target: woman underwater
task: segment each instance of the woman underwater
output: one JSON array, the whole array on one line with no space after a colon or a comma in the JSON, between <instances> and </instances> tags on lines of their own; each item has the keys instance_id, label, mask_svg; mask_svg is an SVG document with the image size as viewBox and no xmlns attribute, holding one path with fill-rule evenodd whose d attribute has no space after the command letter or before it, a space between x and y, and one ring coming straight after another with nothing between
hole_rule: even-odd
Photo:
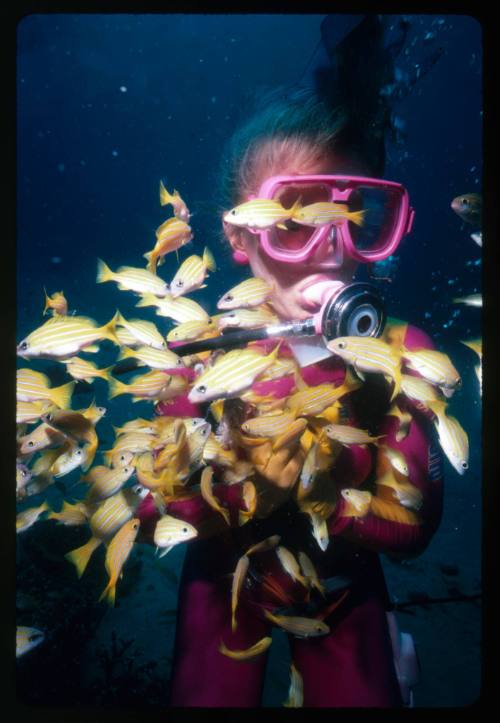
<instances>
[{"instance_id":1,"label":"woman underwater","mask_svg":"<svg viewBox=\"0 0 500 723\"><path fill-rule=\"evenodd\" d=\"M395 647L397 636L378 553L401 559L421 554L439 526L442 504L441 460L429 411L406 396L391 400L392 386L379 374L365 374L364 383L354 382L341 355L336 354L301 368L297 385L354 384L343 402L339 421L383 438L380 445L345 444L339 449L330 467L316 476L309 496L304 493L300 475L310 451L291 432L289 442L276 451L269 442L258 444L239 434L235 450L240 458L255 465L256 513L242 526L240 514L248 511L241 484L227 485L214 479L214 495L229 513L229 523L200 496L168 502L168 514L195 525L199 538L188 543L180 591L170 697L170 706L251 707L260 706L267 658L265 651L251 660L235 660L220 651L221 642L230 650L246 650L271 634L272 625L284 615L316 618L328 626L327 634L301 637L288 632L292 661L303 682L303 707L400 707L409 703L408 690L400 687ZM281 321L304 319L319 311L327 296L351 284L358 265L368 262L376 251L381 259L390 255L412 224L406 191L397 184L378 185L383 171L379 138L371 141L345 107L334 107L308 89L267 97L260 110L233 136L224 168L228 202L223 217L224 234L238 263L248 264L253 275L274 284L270 303ZM344 198L356 210L371 195L390 209L391 223L381 222L371 237L354 223L317 227L290 222L261 232L231 223L230 209L255 198L277 198L287 209L299 200L302 206ZM245 580L239 595L235 622L231 618L231 589L238 563L253 545L279 534L279 544L299 559L304 552L316 570L322 589L308 591L298 575L290 575L275 549L263 547L248 555ZM402 454L407 466L405 479L418 503L400 504L391 490L377 483L390 465L385 446ZM426 333L403 322L389 319L381 338L388 344L413 350L434 348ZM221 422L233 430L246 418L247 406L227 399ZM155 507L148 498L138 511L144 541L159 517ZM326 522L327 540L313 536L309 510L319 510ZM272 380L262 392L277 399L291 393L290 387L283 391L282 380ZM355 492L370 492L379 502L365 509ZM183 416L181 407L159 404L156 412ZM185 416L204 416L207 406L188 405ZM291 349L284 338L279 349L279 358L291 358ZM276 339L261 343L268 352L276 347ZM405 413L407 428L401 431Z\"/></svg>"}]
</instances>

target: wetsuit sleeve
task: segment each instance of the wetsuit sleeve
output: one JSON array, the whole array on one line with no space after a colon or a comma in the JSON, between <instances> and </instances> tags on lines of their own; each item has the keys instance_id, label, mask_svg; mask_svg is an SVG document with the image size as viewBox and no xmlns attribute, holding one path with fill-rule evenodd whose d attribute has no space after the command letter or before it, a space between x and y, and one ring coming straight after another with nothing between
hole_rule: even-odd
<instances>
[{"instance_id":1,"label":"wetsuit sleeve","mask_svg":"<svg viewBox=\"0 0 500 723\"><path fill-rule=\"evenodd\" d=\"M416 404L405 408L413 414L407 437L398 442L395 437L399 427L399 420L392 416L385 416L379 434L386 434L385 441L389 447L401 450L405 457L409 467L409 481L421 492L422 500L420 509L406 514L406 508L401 508L403 521L389 518L393 515L376 514L370 509L364 517L351 517L345 516L347 505L340 494L335 511L328 521L329 533L334 536L338 535L369 549L397 557L410 557L418 555L426 548L439 525L442 513L443 484L442 463L442 453L437 443L435 431L430 420L431 413L425 411ZM405 345L408 349L435 348L430 338L420 330L409 327L405 339ZM345 483L343 487L352 487L351 483ZM394 504L399 505L398 501L394 499ZM376 484L373 492L376 496Z\"/></svg>"}]
</instances>

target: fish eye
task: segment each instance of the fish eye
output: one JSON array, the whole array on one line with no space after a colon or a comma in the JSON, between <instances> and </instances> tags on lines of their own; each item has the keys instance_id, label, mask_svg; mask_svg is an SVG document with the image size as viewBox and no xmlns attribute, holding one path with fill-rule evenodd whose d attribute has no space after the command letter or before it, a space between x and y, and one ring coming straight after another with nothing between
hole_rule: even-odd
<instances>
[{"instance_id":1,"label":"fish eye","mask_svg":"<svg viewBox=\"0 0 500 723\"><path fill-rule=\"evenodd\" d=\"M49 413L45 417L46 420L50 422L51 421L53 420L53 415Z\"/></svg>"},{"instance_id":2,"label":"fish eye","mask_svg":"<svg viewBox=\"0 0 500 723\"><path fill-rule=\"evenodd\" d=\"M182 532L185 533L189 532L188 531L188 528L184 527L183 529L182 527Z\"/></svg>"},{"instance_id":3,"label":"fish eye","mask_svg":"<svg viewBox=\"0 0 500 723\"><path fill-rule=\"evenodd\" d=\"M34 642L42 637L39 633L37 633L29 636L28 641L30 642Z\"/></svg>"},{"instance_id":4,"label":"fish eye","mask_svg":"<svg viewBox=\"0 0 500 723\"><path fill-rule=\"evenodd\" d=\"M207 389L206 386L202 385L198 385L200 386L196 387L197 391L202 394L206 393Z\"/></svg>"},{"instance_id":5,"label":"fish eye","mask_svg":"<svg viewBox=\"0 0 500 723\"><path fill-rule=\"evenodd\" d=\"M224 297L226 301L232 301L234 297L233 296L232 294L226 294L226 296Z\"/></svg>"},{"instance_id":6,"label":"fish eye","mask_svg":"<svg viewBox=\"0 0 500 723\"><path fill-rule=\"evenodd\" d=\"M82 452L81 448L80 450L79 448L76 452L77 457L78 456L81 456Z\"/></svg>"},{"instance_id":7,"label":"fish eye","mask_svg":"<svg viewBox=\"0 0 500 723\"><path fill-rule=\"evenodd\" d=\"M97 408L99 412L103 414L107 411L105 407L99 407Z\"/></svg>"},{"instance_id":8,"label":"fish eye","mask_svg":"<svg viewBox=\"0 0 500 723\"><path fill-rule=\"evenodd\" d=\"M346 343L344 342L338 342L338 345L337 345L339 349L344 349L346 347Z\"/></svg>"},{"instance_id":9,"label":"fish eye","mask_svg":"<svg viewBox=\"0 0 500 723\"><path fill-rule=\"evenodd\" d=\"M233 215L236 215L236 210L234 209L232 209L230 213Z\"/></svg>"},{"instance_id":10,"label":"fish eye","mask_svg":"<svg viewBox=\"0 0 500 723\"><path fill-rule=\"evenodd\" d=\"M469 467L468 463L465 460L461 462L461 465L462 469L467 470Z\"/></svg>"},{"instance_id":11,"label":"fish eye","mask_svg":"<svg viewBox=\"0 0 500 723\"><path fill-rule=\"evenodd\" d=\"M182 287L184 285L184 281L182 279L178 279L180 280L177 280L175 285L179 287Z\"/></svg>"},{"instance_id":12,"label":"fish eye","mask_svg":"<svg viewBox=\"0 0 500 723\"><path fill-rule=\"evenodd\" d=\"M24 341L20 343L19 348L19 349L23 351L27 349L28 347L28 343L25 341Z\"/></svg>"},{"instance_id":13,"label":"fish eye","mask_svg":"<svg viewBox=\"0 0 500 723\"><path fill-rule=\"evenodd\" d=\"M465 196L462 200L463 205L467 206L469 203L469 201Z\"/></svg>"},{"instance_id":14,"label":"fish eye","mask_svg":"<svg viewBox=\"0 0 500 723\"><path fill-rule=\"evenodd\" d=\"M28 441L28 445L29 447L33 447L34 446L34 442L35 441L32 440Z\"/></svg>"}]
</instances>

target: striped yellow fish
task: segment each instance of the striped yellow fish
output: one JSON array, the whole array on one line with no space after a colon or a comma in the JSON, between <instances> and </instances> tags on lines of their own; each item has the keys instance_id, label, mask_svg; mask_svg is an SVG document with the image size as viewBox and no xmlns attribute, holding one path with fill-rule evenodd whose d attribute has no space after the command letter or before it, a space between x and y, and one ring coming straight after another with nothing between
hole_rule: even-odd
<instances>
[{"instance_id":1,"label":"striped yellow fish","mask_svg":"<svg viewBox=\"0 0 500 723\"><path fill-rule=\"evenodd\" d=\"M120 312L117 312L116 319L117 324L127 329L136 339L144 345L152 347L159 350L164 350L167 348L166 341L156 327L154 323L139 319L126 320Z\"/></svg>"},{"instance_id":2,"label":"striped yellow fish","mask_svg":"<svg viewBox=\"0 0 500 723\"><path fill-rule=\"evenodd\" d=\"M231 628L234 633L237 627L236 617L236 613L238 601L247 573L249 565L249 559L247 555L243 555L239 559L233 575L231 594Z\"/></svg>"},{"instance_id":3,"label":"striped yellow fish","mask_svg":"<svg viewBox=\"0 0 500 723\"><path fill-rule=\"evenodd\" d=\"M345 395L358 388L362 385L355 380L349 371L343 384L336 387L332 384L327 383L303 388L288 397L286 404L287 409L294 411L296 415L305 416L317 416L337 402Z\"/></svg>"},{"instance_id":4,"label":"striped yellow fish","mask_svg":"<svg viewBox=\"0 0 500 723\"><path fill-rule=\"evenodd\" d=\"M409 375L402 374L401 379L401 391L406 397L424 404L424 405L432 401L438 401L441 397L433 386L422 378Z\"/></svg>"},{"instance_id":5,"label":"striped yellow fish","mask_svg":"<svg viewBox=\"0 0 500 723\"><path fill-rule=\"evenodd\" d=\"M318 202L299 208L292 216L292 221L302 225L311 226L315 227L330 224L338 225L343 223L346 219L359 226L363 226L365 210L354 211L350 212L347 205L331 202Z\"/></svg>"},{"instance_id":6,"label":"striped yellow fish","mask_svg":"<svg viewBox=\"0 0 500 723\"><path fill-rule=\"evenodd\" d=\"M93 553L103 541L110 539L125 523L133 517L135 510L148 491L136 486L121 491L103 501L91 516L89 522L92 535L86 544L67 553L64 557L75 566L78 577L82 576Z\"/></svg>"},{"instance_id":7,"label":"striped yellow fish","mask_svg":"<svg viewBox=\"0 0 500 723\"><path fill-rule=\"evenodd\" d=\"M237 463L237 457L235 451L231 449L225 449L215 436L214 434L209 434L203 449L203 460L208 463L213 463L220 467L227 468L231 468Z\"/></svg>"},{"instance_id":8,"label":"striped yellow fish","mask_svg":"<svg viewBox=\"0 0 500 723\"><path fill-rule=\"evenodd\" d=\"M274 437L283 434L288 428L295 418L295 414L293 413L284 413L277 415L268 415L260 416L249 419L240 426L245 434L258 437Z\"/></svg>"},{"instance_id":9,"label":"striped yellow fish","mask_svg":"<svg viewBox=\"0 0 500 723\"><path fill-rule=\"evenodd\" d=\"M126 347L121 349L118 359L131 358L135 358L139 364L150 367L151 369L162 370L178 368L182 368L185 366L183 360L173 352L167 349L156 349L150 346L142 346L134 350Z\"/></svg>"},{"instance_id":10,"label":"striped yellow fish","mask_svg":"<svg viewBox=\"0 0 500 723\"><path fill-rule=\"evenodd\" d=\"M270 228L275 225L279 225L285 220L290 218L297 212L300 207L300 198L288 209L284 208L280 202L269 199L259 199L257 198L240 204L224 214L223 218L224 222L241 227L245 227L251 230L260 230Z\"/></svg>"},{"instance_id":11,"label":"striped yellow fish","mask_svg":"<svg viewBox=\"0 0 500 723\"><path fill-rule=\"evenodd\" d=\"M86 459L87 459L85 450L75 445L71 445L69 449L60 454L50 468L50 472L57 478L62 477L86 463Z\"/></svg>"},{"instance_id":12,"label":"striped yellow fish","mask_svg":"<svg viewBox=\"0 0 500 723\"><path fill-rule=\"evenodd\" d=\"M36 647L44 641L45 637L44 632L32 627L20 626L16 626L16 658L18 658Z\"/></svg>"},{"instance_id":13,"label":"striped yellow fish","mask_svg":"<svg viewBox=\"0 0 500 723\"><path fill-rule=\"evenodd\" d=\"M118 289L132 291L138 294L150 293L159 296L165 296L168 292L168 284L162 279L155 274L145 269L126 266L121 266L115 273L99 258L96 282L101 283L109 281L115 281L118 285Z\"/></svg>"},{"instance_id":14,"label":"striped yellow fish","mask_svg":"<svg viewBox=\"0 0 500 723\"><path fill-rule=\"evenodd\" d=\"M395 497L404 507L418 511L422 506L423 498L422 494L418 488L409 482L405 481L398 481L394 476L390 470L376 480L376 485L391 488Z\"/></svg>"},{"instance_id":15,"label":"striped yellow fish","mask_svg":"<svg viewBox=\"0 0 500 723\"><path fill-rule=\"evenodd\" d=\"M447 355L438 351L425 349L411 352L403 348L403 357L410 368L418 372L427 381L440 387L441 391L448 397L461 385L461 378L458 372Z\"/></svg>"},{"instance_id":16,"label":"striped yellow fish","mask_svg":"<svg viewBox=\"0 0 500 723\"><path fill-rule=\"evenodd\" d=\"M329 626L322 621L314 618L296 617L272 614L268 610L264 610L265 617L274 624L297 637L303 638L314 637L328 634L330 630Z\"/></svg>"},{"instance_id":17,"label":"striped yellow fish","mask_svg":"<svg viewBox=\"0 0 500 723\"><path fill-rule=\"evenodd\" d=\"M374 436L372 437L367 430L358 429L349 425L339 424L329 424L324 427L325 434L331 439L336 440L345 446L353 444L355 445L376 444L384 435Z\"/></svg>"},{"instance_id":18,"label":"striped yellow fish","mask_svg":"<svg viewBox=\"0 0 500 723\"><path fill-rule=\"evenodd\" d=\"M291 576L293 580L302 584L303 586L308 587L308 583L305 577L301 573L300 566L292 553L285 546L277 546L276 553L284 570Z\"/></svg>"},{"instance_id":19,"label":"striped yellow fish","mask_svg":"<svg viewBox=\"0 0 500 723\"><path fill-rule=\"evenodd\" d=\"M150 294L143 294L141 299L136 305L137 307L156 306L157 310L157 315L173 319L176 323L182 323L190 321L201 321L208 323L209 319L209 315L198 303L191 299L183 297L175 298L169 294L164 299L159 299Z\"/></svg>"},{"instance_id":20,"label":"striped yellow fish","mask_svg":"<svg viewBox=\"0 0 500 723\"><path fill-rule=\"evenodd\" d=\"M80 414L91 422L95 426L105 415L107 411L107 408L102 406L97 406L94 399L87 409L75 410L75 411Z\"/></svg>"},{"instance_id":21,"label":"striped yellow fish","mask_svg":"<svg viewBox=\"0 0 500 723\"><path fill-rule=\"evenodd\" d=\"M133 334L124 327L116 327L115 332L116 336L119 342L120 346L124 346L131 347L140 346L141 344L140 340Z\"/></svg>"},{"instance_id":22,"label":"striped yellow fish","mask_svg":"<svg viewBox=\"0 0 500 723\"><path fill-rule=\"evenodd\" d=\"M272 637L268 636L261 639L249 648L242 650L228 649L222 640L219 647L219 652L234 660L241 661L245 661L252 660L266 651L270 646L272 642Z\"/></svg>"},{"instance_id":23,"label":"striped yellow fish","mask_svg":"<svg viewBox=\"0 0 500 723\"><path fill-rule=\"evenodd\" d=\"M99 466L92 469L93 475L88 475L79 480L92 484L86 497L86 501L90 502L94 502L108 498L117 493L134 473L134 466L127 466L114 468L110 468L103 466Z\"/></svg>"},{"instance_id":24,"label":"striped yellow fish","mask_svg":"<svg viewBox=\"0 0 500 723\"><path fill-rule=\"evenodd\" d=\"M58 512L52 511L48 514L47 519L54 519L60 524L68 526L80 526L87 523L90 518L90 512L84 502L78 502L72 505L63 499L62 509Z\"/></svg>"},{"instance_id":25,"label":"striped yellow fish","mask_svg":"<svg viewBox=\"0 0 500 723\"><path fill-rule=\"evenodd\" d=\"M51 318L40 327L27 336L17 347L17 354L23 358L48 358L63 359L72 357L82 350L97 352L98 348L93 342L102 339L107 339L118 345L118 340L114 332L116 321L116 316L105 325L98 327L95 321L86 317L68 316L57 316Z\"/></svg>"},{"instance_id":26,"label":"striped yellow fish","mask_svg":"<svg viewBox=\"0 0 500 723\"><path fill-rule=\"evenodd\" d=\"M288 375L297 373L299 371L299 367L293 358L278 358L272 366L267 369L261 377L261 381L266 381L280 378Z\"/></svg>"},{"instance_id":27,"label":"striped yellow fish","mask_svg":"<svg viewBox=\"0 0 500 723\"><path fill-rule=\"evenodd\" d=\"M386 457L390 463L399 473L405 477L408 477L409 473L409 469L408 464L404 455L400 450L391 448L385 445L381 445L379 448L379 454Z\"/></svg>"},{"instance_id":28,"label":"striped yellow fish","mask_svg":"<svg viewBox=\"0 0 500 723\"><path fill-rule=\"evenodd\" d=\"M189 211L185 203L176 189L175 188L173 194L170 194L166 189L162 181L160 179L160 204L163 206L168 204L172 204L175 217L187 223L188 223L190 215Z\"/></svg>"},{"instance_id":29,"label":"striped yellow fish","mask_svg":"<svg viewBox=\"0 0 500 723\"><path fill-rule=\"evenodd\" d=\"M181 323L168 332L166 338L168 342L174 341L178 342L195 340L201 337L208 332L212 332L217 335L217 331L211 317L208 321L202 320L196 320L184 322Z\"/></svg>"},{"instance_id":30,"label":"striped yellow fish","mask_svg":"<svg viewBox=\"0 0 500 723\"><path fill-rule=\"evenodd\" d=\"M197 531L194 526L184 521L168 515L163 515L157 523L155 528L154 537L154 542L158 548L162 549L161 557L168 553L174 546L180 543L185 542L197 537Z\"/></svg>"},{"instance_id":31,"label":"striped yellow fish","mask_svg":"<svg viewBox=\"0 0 500 723\"><path fill-rule=\"evenodd\" d=\"M50 401L30 402L26 402L16 401L16 423L21 424L30 423L38 421L44 413L53 407Z\"/></svg>"},{"instance_id":32,"label":"striped yellow fish","mask_svg":"<svg viewBox=\"0 0 500 723\"><path fill-rule=\"evenodd\" d=\"M244 308L240 309L233 309L224 314L218 316L217 323L219 329L232 328L250 329L259 328L266 325L274 324L279 322L279 317L267 308L261 308L249 309Z\"/></svg>"},{"instance_id":33,"label":"striped yellow fish","mask_svg":"<svg viewBox=\"0 0 500 723\"><path fill-rule=\"evenodd\" d=\"M316 440L308 450L300 474L300 493L302 494L307 493L319 468L318 453L319 455L319 444Z\"/></svg>"},{"instance_id":34,"label":"striped yellow fish","mask_svg":"<svg viewBox=\"0 0 500 723\"><path fill-rule=\"evenodd\" d=\"M116 436L117 436L131 432L142 432L146 434L156 434L157 430L155 423L156 420L149 420L138 418L129 421L120 427L113 427Z\"/></svg>"},{"instance_id":35,"label":"striped yellow fish","mask_svg":"<svg viewBox=\"0 0 500 723\"><path fill-rule=\"evenodd\" d=\"M95 378L101 378L107 381L110 379L110 373L114 366L100 369L94 363L78 357L71 357L71 358L63 361L69 374L75 379L89 383Z\"/></svg>"},{"instance_id":36,"label":"striped yellow fish","mask_svg":"<svg viewBox=\"0 0 500 723\"><path fill-rule=\"evenodd\" d=\"M109 581L98 600L106 599L109 604L114 607L116 591L116 585L121 573L123 567L130 554L139 530L140 524L140 519L134 518L125 523L119 530L110 542L107 548L105 560L105 568L109 575Z\"/></svg>"},{"instance_id":37,"label":"striped yellow fish","mask_svg":"<svg viewBox=\"0 0 500 723\"><path fill-rule=\"evenodd\" d=\"M184 261L172 280L170 284L170 292L174 298L181 296L203 287L203 283L207 275L208 271L216 271L215 259L209 249L205 247L203 257L195 255L190 256Z\"/></svg>"},{"instance_id":38,"label":"striped yellow fish","mask_svg":"<svg viewBox=\"0 0 500 723\"><path fill-rule=\"evenodd\" d=\"M308 584L316 589L325 597L325 589L321 584L316 570L312 562L305 552L299 551L298 555L298 559L303 573L308 582Z\"/></svg>"},{"instance_id":39,"label":"striped yellow fish","mask_svg":"<svg viewBox=\"0 0 500 723\"><path fill-rule=\"evenodd\" d=\"M283 704L284 707L297 708L303 707L304 694L303 693L303 681L302 677L293 663L292 662L290 672L290 683L287 700Z\"/></svg>"},{"instance_id":40,"label":"striped yellow fish","mask_svg":"<svg viewBox=\"0 0 500 723\"><path fill-rule=\"evenodd\" d=\"M339 337L327 343L327 348L339 356L347 363L353 365L357 373L362 377L364 372L382 373L388 381L394 381L394 386L390 401L400 392L401 370L401 353L385 342L379 339L371 337Z\"/></svg>"},{"instance_id":41,"label":"striped yellow fish","mask_svg":"<svg viewBox=\"0 0 500 723\"><path fill-rule=\"evenodd\" d=\"M397 404L394 403L388 411L387 414L389 416L395 416L399 421L399 427L396 433L395 438L398 442L405 438L408 434L410 425L412 420L412 416L409 412L401 411ZM402 383L402 390L404 393L403 386L403 380ZM402 379L406 375L402 375Z\"/></svg>"},{"instance_id":42,"label":"striped yellow fish","mask_svg":"<svg viewBox=\"0 0 500 723\"><path fill-rule=\"evenodd\" d=\"M212 485L213 471L212 467L205 467L202 473L200 481L200 489L201 495L210 507L221 514L228 526L230 525L229 510L224 508L214 494Z\"/></svg>"},{"instance_id":43,"label":"striped yellow fish","mask_svg":"<svg viewBox=\"0 0 500 723\"><path fill-rule=\"evenodd\" d=\"M271 295L274 289L273 285L261 278L257 277L253 277L242 282L231 289L222 296L217 304L217 309L226 310L241 308L249 308L258 306L265 302Z\"/></svg>"},{"instance_id":44,"label":"striped yellow fish","mask_svg":"<svg viewBox=\"0 0 500 723\"><path fill-rule=\"evenodd\" d=\"M168 219L157 228L156 233L157 241L152 251L148 252L143 255L148 261L147 268L150 272L155 272L157 264L162 265L165 255L178 249L192 240L193 236L191 227L183 220L174 217Z\"/></svg>"},{"instance_id":45,"label":"striped yellow fish","mask_svg":"<svg viewBox=\"0 0 500 723\"><path fill-rule=\"evenodd\" d=\"M111 450L107 450L102 452L104 458L106 462L110 462L115 456L125 452L131 452L133 455L152 450L154 443L154 437L150 434L138 432L128 432L125 434L119 436ZM129 465L130 461L124 464Z\"/></svg>"},{"instance_id":46,"label":"striped yellow fish","mask_svg":"<svg viewBox=\"0 0 500 723\"><path fill-rule=\"evenodd\" d=\"M280 344L278 344L272 352L265 356L256 351L249 349L231 351L218 358L214 365L203 373L196 379L188 396L189 401L194 403L208 401L219 398L225 398L236 395L251 386L256 378L272 364L277 357Z\"/></svg>"},{"instance_id":47,"label":"striped yellow fish","mask_svg":"<svg viewBox=\"0 0 500 723\"><path fill-rule=\"evenodd\" d=\"M343 516L361 517L366 515L369 511L372 499L372 494L367 491L363 491L351 488L346 488L341 490L341 494L343 498L347 503L346 507L343 513Z\"/></svg>"},{"instance_id":48,"label":"striped yellow fish","mask_svg":"<svg viewBox=\"0 0 500 723\"><path fill-rule=\"evenodd\" d=\"M56 387L50 387L50 383L49 379L46 375L27 368L17 369L16 376L16 396L17 400L26 402L43 401L49 401L53 404L61 408L67 408L70 404L71 397L76 383L72 382Z\"/></svg>"},{"instance_id":49,"label":"striped yellow fish","mask_svg":"<svg viewBox=\"0 0 500 723\"><path fill-rule=\"evenodd\" d=\"M186 427L188 454L189 452L189 463L191 472L194 472L202 463L204 447L211 431L211 427L209 422L202 422L204 423L193 428Z\"/></svg>"},{"instance_id":50,"label":"striped yellow fish","mask_svg":"<svg viewBox=\"0 0 500 723\"><path fill-rule=\"evenodd\" d=\"M19 452L24 455L52 447L57 447L63 444L67 437L61 432L52 428L49 424L43 422L30 433L21 437L19 441Z\"/></svg>"},{"instance_id":51,"label":"striped yellow fish","mask_svg":"<svg viewBox=\"0 0 500 723\"><path fill-rule=\"evenodd\" d=\"M78 442L83 441L87 443L84 459L82 465L84 470L88 469L92 462L96 453L98 444L98 439L93 422L78 411L71 410L55 410L42 416L43 421L49 424L50 426L66 435L68 438Z\"/></svg>"},{"instance_id":52,"label":"striped yellow fish","mask_svg":"<svg viewBox=\"0 0 500 723\"><path fill-rule=\"evenodd\" d=\"M33 525L44 512L50 509L48 504L45 500L42 504L36 507L25 509L16 516L16 533L19 533L23 532Z\"/></svg>"},{"instance_id":53,"label":"striped yellow fish","mask_svg":"<svg viewBox=\"0 0 500 723\"><path fill-rule=\"evenodd\" d=\"M68 311L68 304L66 299L64 296L63 291L56 292L49 297L44 287L45 301L45 305L43 313L44 317L48 310L52 308L53 315L67 315Z\"/></svg>"},{"instance_id":54,"label":"striped yellow fish","mask_svg":"<svg viewBox=\"0 0 500 723\"><path fill-rule=\"evenodd\" d=\"M429 407L436 415L437 420L434 423L438 433L440 445L451 464L460 475L464 474L468 469L469 450L468 437L458 420L453 417L445 415L446 405L443 401L429 402Z\"/></svg>"},{"instance_id":55,"label":"striped yellow fish","mask_svg":"<svg viewBox=\"0 0 500 723\"><path fill-rule=\"evenodd\" d=\"M321 550L325 551L329 545L330 539L327 523L326 519L311 510L308 513L311 521L313 536Z\"/></svg>"}]
</instances>

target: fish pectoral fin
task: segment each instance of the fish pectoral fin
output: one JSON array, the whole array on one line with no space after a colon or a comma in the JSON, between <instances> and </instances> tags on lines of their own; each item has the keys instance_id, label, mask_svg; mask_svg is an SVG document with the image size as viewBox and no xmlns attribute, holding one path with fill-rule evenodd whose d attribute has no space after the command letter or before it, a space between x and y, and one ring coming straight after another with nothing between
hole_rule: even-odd
<instances>
[{"instance_id":1,"label":"fish pectoral fin","mask_svg":"<svg viewBox=\"0 0 500 723\"><path fill-rule=\"evenodd\" d=\"M161 558L165 556L174 546L175 545L171 545L164 548L164 550L159 554L159 558Z\"/></svg>"}]
</instances>

